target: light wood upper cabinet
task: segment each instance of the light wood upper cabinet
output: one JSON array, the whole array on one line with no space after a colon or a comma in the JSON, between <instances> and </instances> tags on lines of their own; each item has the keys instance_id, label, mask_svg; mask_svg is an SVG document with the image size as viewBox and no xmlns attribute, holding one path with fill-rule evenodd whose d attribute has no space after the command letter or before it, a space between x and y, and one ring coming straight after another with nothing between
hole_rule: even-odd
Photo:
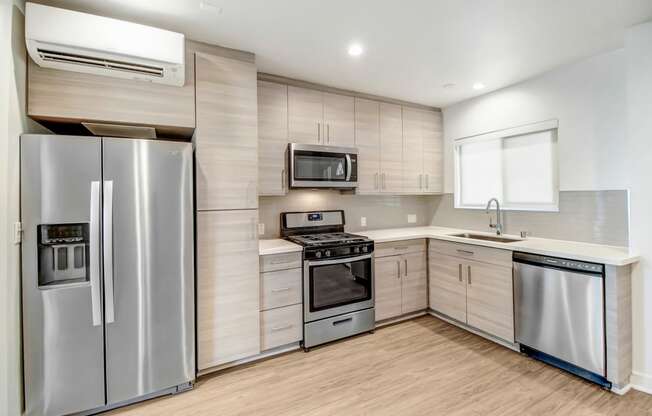
<instances>
[{"instance_id":1,"label":"light wood upper cabinet","mask_svg":"<svg viewBox=\"0 0 652 416\"><path fill-rule=\"evenodd\" d=\"M284 195L287 191L286 151L288 143L288 89L286 85L264 81L258 81L258 166L259 172L258 179L259 195Z\"/></svg>"},{"instance_id":2,"label":"light wood upper cabinet","mask_svg":"<svg viewBox=\"0 0 652 416\"><path fill-rule=\"evenodd\" d=\"M443 193L443 133L442 116L441 112L429 111L423 111L422 125L423 127L423 167L424 181L423 188L426 193Z\"/></svg>"},{"instance_id":3,"label":"light wood upper cabinet","mask_svg":"<svg viewBox=\"0 0 652 416\"><path fill-rule=\"evenodd\" d=\"M323 92L316 90L292 86L288 86L288 104L289 136L290 142L309 144L352 146L355 141L355 123L354 98L349 96Z\"/></svg>"},{"instance_id":4,"label":"light wood upper cabinet","mask_svg":"<svg viewBox=\"0 0 652 416\"><path fill-rule=\"evenodd\" d=\"M403 119L403 161L402 165L403 185L403 192L408 193L418 193L423 192L424 181L423 178L423 139L421 110L407 107L403 107L402 111Z\"/></svg>"},{"instance_id":5,"label":"light wood upper cabinet","mask_svg":"<svg viewBox=\"0 0 652 416\"><path fill-rule=\"evenodd\" d=\"M389 256L391 257L376 258L374 265L375 299L375 317L376 321L382 320L401 315L402 305L401 290L401 256Z\"/></svg>"},{"instance_id":6,"label":"light wood upper cabinet","mask_svg":"<svg viewBox=\"0 0 652 416\"><path fill-rule=\"evenodd\" d=\"M257 75L255 65L252 63L196 52L197 114L197 126L195 134L196 154L196 168L197 210L203 210L257 208L258 200L257 184L258 180L258 156Z\"/></svg>"},{"instance_id":7,"label":"light wood upper cabinet","mask_svg":"<svg viewBox=\"0 0 652 416\"><path fill-rule=\"evenodd\" d=\"M421 252L411 253L402 256L403 265L402 288L402 314L405 314L426 309L428 305L427 292L427 260L425 251Z\"/></svg>"},{"instance_id":8,"label":"light wood upper cabinet","mask_svg":"<svg viewBox=\"0 0 652 416\"><path fill-rule=\"evenodd\" d=\"M358 149L358 187L356 192L361 194L376 193L380 192L380 102L357 98L355 100L355 145Z\"/></svg>"},{"instance_id":9,"label":"light wood upper cabinet","mask_svg":"<svg viewBox=\"0 0 652 416\"><path fill-rule=\"evenodd\" d=\"M328 93L323 93L324 115L324 125L326 130L325 137L325 144L322 139L322 144L341 146L354 146L355 140L355 122L354 97Z\"/></svg>"},{"instance_id":10,"label":"light wood upper cabinet","mask_svg":"<svg viewBox=\"0 0 652 416\"><path fill-rule=\"evenodd\" d=\"M381 192L386 193L401 193L403 184L402 161L403 146L402 117L401 106L387 103L380 103L380 172Z\"/></svg>"},{"instance_id":11,"label":"light wood upper cabinet","mask_svg":"<svg viewBox=\"0 0 652 416\"><path fill-rule=\"evenodd\" d=\"M288 86L288 109L289 131L289 142L308 144L321 144L324 135L323 130L323 107L322 92L315 90L292 86Z\"/></svg>"},{"instance_id":12,"label":"light wood upper cabinet","mask_svg":"<svg viewBox=\"0 0 652 416\"><path fill-rule=\"evenodd\" d=\"M471 261L467 261L465 265L468 285L467 290L467 323L471 326L510 342L514 341L513 293L512 284L512 268L490 264Z\"/></svg>"},{"instance_id":13,"label":"light wood upper cabinet","mask_svg":"<svg viewBox=\"0 0 652 416\"><path fill-rule=\"evenodd\" d=\"M260 353L260 306L258 244L256 228L258 219L257 210L234 210L197 212L197 310L198 368L202 370Z\"/></svg>"},{"instance_id":14,"label":"light wood upper cabinet","mask_svg":"<svg viewBox=\"0 0 652 416\"><path fill-rule=\"evenodd\" d=\"M429 300L430 308L461 322L466 323L467 317L467 287L464 272L464 260L430 251L428 255L429 271Z\"/></svg>"},{"instance_id":15,"label":"light wood upper cabinet","mask_svg":"<svg viewBox=\"0 0 652 416\"><path fill-rule=\"evenodd\" d=\"M27 91L27 111L29 116L37 120L67 122L65 123L88 122L107 123L156 127L157 133L163 137L190 137L195 127L195 109L194 56L187 46L186 63L185 86L179 87L147 82L40 67L28 56Z\"/></svg>"}]
</instances>

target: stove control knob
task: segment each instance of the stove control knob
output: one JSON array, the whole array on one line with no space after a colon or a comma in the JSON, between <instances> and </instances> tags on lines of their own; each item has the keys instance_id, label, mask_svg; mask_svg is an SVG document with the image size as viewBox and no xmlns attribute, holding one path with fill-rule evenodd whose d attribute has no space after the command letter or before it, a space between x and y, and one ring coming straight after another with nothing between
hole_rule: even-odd
<instances>
[{"instance_id":1,"label":"stove control knob","mask_svg":"<svg viewBox=\"0 0 652 416\"><path fill-rule=\"evenodd\" d=\"M321 251L317 251L316 253L315 251L315 256L316 258L320 258L322 257L322 253Z\"/></svg>"},{"instance_id":2,"label":"stove control knob","mask_svg":"<svg viewBox=\"0 0 652 416\"><path fill-rule=\"evenodd\" d=\"M368 248L367 246L364 246L363 245L362 250L364 253L368 252Z\"/></svg>"},{"instance_id":3,"label":"stove control knob","mask_svg":"<svg viewBox=\"0 0 652 416\"><path fill-rule=\"evenodd\" d=\"M330 250L326 250L324 254L325 254L326 257L330 257L331 253Z\"/></svg>"},{"instance_id":4,"label":"stove control knob","mask_svg":"<svg viewBox=\"0 0 652 416\"><path fill-rule=\"evenodd\" d=\"M360 251L360 247L357 247L357 246L353 248L354 253L359 253Z\"/></svg>"}]
</instances>

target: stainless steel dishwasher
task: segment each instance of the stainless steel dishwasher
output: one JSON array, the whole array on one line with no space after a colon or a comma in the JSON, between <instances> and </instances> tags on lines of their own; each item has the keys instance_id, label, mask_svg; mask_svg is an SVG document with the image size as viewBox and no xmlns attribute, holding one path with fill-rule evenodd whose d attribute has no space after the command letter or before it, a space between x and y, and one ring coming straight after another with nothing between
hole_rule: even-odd
<instances>
[{"instance_id":1,"label":"stainless steel dishwasher","mask_svg":"<svg viewBox=\"0 0 652 416\"><path fill-rule=\"evenodd\" d=\"M522 253L514 253L514 286L516 341L521 345L521 351L548 363L564 369L607 388L611 388L611 384L606 378L604 288L604 265L559 258Z\"/></svg>"}]
</instances>

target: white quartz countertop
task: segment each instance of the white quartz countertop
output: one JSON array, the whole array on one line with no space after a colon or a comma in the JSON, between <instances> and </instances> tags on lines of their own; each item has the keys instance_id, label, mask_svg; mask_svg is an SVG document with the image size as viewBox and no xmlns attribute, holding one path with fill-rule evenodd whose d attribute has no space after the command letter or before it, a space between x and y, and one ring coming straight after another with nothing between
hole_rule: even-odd
<instances>
[{"instance_id":1,"label":"white quartz countertop","mask_svg":"<svg viewBox=\"0 0 652 416\"><path fill-rule=\"evenodd\" d=\"M423 238L430 238L516 251L574 259L584 261L620 266L637 262L639 258L638 254L626 247L614 246L568 241L529 237L521 241L506 243L472 239L460 237L453 237L452 234L468 233L492 235L492 234L468 230L429 226L417 227L376 230L354 232L357 234L366 236L378 243ZM504 235L506 237L519 238L518 236Z\"/></svg>"},{"instance_id":2,"label":"white quartz countertop","mask_svg":"<svg viewBox=\"0 0 652 416\"><path fill-rule=\"evenodd\" d=\"M618 266L634 263L639 260L639 255L626 247L603 245L579 242L529 237L521 241L505 243L451 236L455 234L468 233L492 235L492 234L468 230L429 226L416 227L362 231L355 232L355 234L363 235L373 240L377 243L425 238L430 238L516 251L559 257ZM302 247L298 245L282 239L265 239L259 241L259 255L277 254L302 251ZM503 235L507 237L518 238L518 236L510 235Z\"/></svg>"},{"instance_id":3,"label":"white quartz countertop","mask_svg":"<svg viewBox=\"0 0 652 416\"><path fill-rule=\"evenodd\" d=\"M259 241L259 255L264 255L279 254L293 252L299 252L303 250L301 246L283 239L263 239Z\"/></svg>"}]
</instances>

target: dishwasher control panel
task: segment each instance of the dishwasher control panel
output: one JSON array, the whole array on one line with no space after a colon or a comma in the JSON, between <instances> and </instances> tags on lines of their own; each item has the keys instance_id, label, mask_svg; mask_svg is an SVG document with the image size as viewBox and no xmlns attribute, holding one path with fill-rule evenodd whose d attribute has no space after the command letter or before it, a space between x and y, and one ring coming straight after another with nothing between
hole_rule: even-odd
<instances>
[{"instance_id":1,"label":"dishwasher control panel","mask_svg":"<svg viewBox=\"0 0 652 416\"><path fill-rule=\"evenodd\" d=\"M523 253L516 252L514 255L514 260L521 260L527 262L535 262L541 264L541 263L555 267L600 274L603 273L604 267L602 264L591 263L567 259Z\"/></svg>"}]
</instances>

